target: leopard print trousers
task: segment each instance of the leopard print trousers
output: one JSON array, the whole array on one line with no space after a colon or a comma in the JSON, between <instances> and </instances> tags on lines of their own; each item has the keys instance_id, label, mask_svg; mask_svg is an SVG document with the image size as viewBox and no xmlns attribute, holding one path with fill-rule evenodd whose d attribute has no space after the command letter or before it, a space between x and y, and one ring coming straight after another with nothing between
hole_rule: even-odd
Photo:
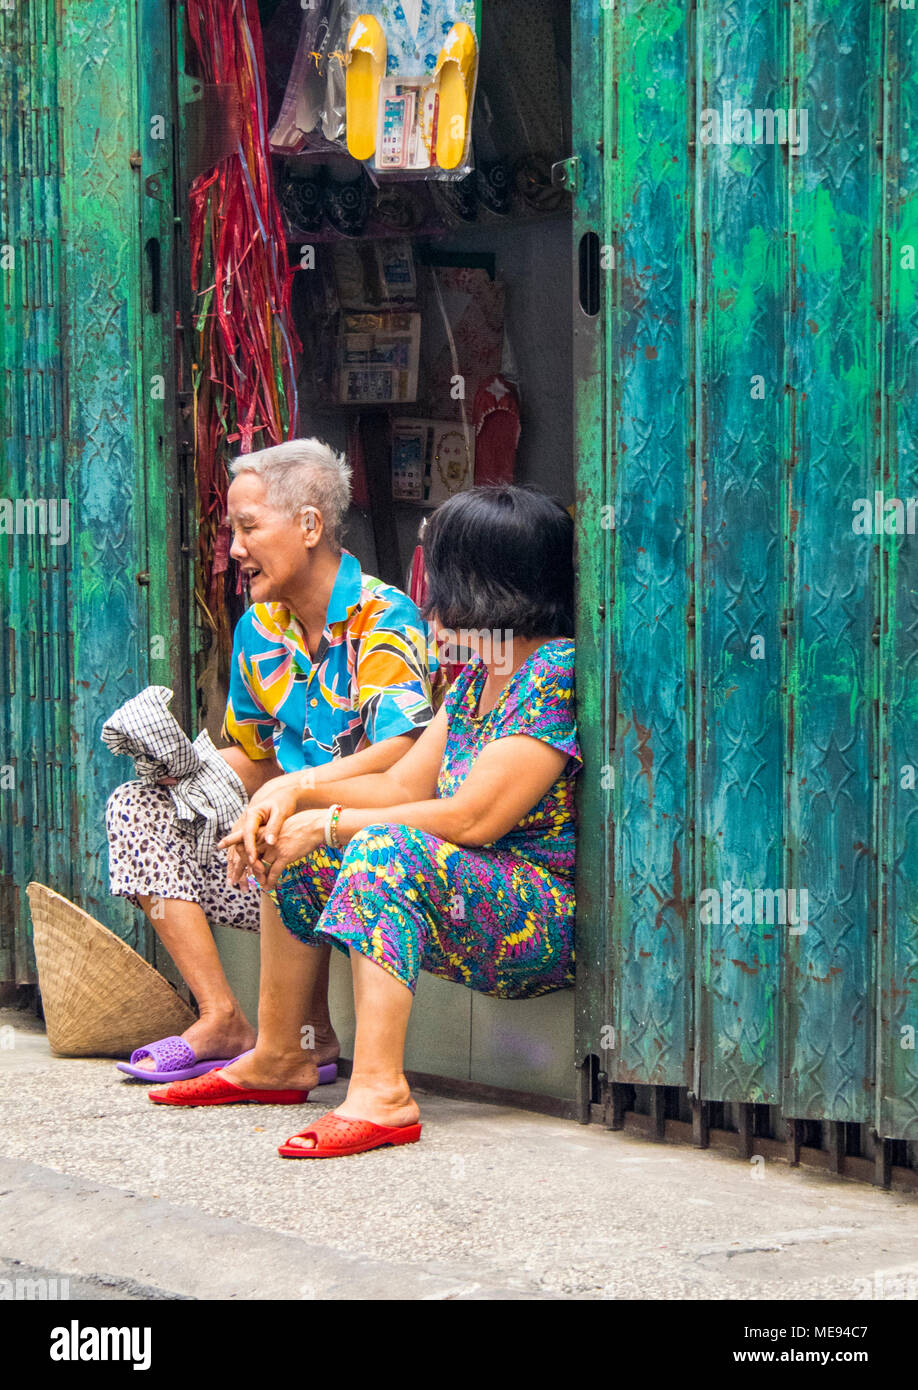
<instances>
[{"instance_id":1,"label":"leopard print trousers","mask_svg":"<svg viewBox=\"0 0 918 1390\"><path fill-rule=\"evenodd\" d=\"M245 882L237 886L226 882L227 851L216 851L206 866L198 863L189 827L178 819L171 796L166 788L134 780L115 788L106 806L106 824L109 846L110 892L137 904L138 895L197 902L210 923L258 931L261 891Z\"/></svg>"}]
</instances>

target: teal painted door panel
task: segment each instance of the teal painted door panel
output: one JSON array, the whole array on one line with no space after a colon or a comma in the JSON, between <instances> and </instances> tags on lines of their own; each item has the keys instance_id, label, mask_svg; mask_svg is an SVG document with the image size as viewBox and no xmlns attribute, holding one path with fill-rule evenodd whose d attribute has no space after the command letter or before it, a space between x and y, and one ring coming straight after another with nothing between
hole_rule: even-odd
<instances>
[{"instance_id":1,"label":"teal painted door panel","mask_svg":"<svg viewBox=\"0 0 918 1390\"><path fill-rule=\"evenodd\" d=\"M916 174L916 46L914 12L865 0L676 5L638 0L610 5L574 6L575 49L594 56L575 92L576 238L593 229L606 248L596 321L579 312L577 330L591 347L596 371L578 380L581 723L588 762L605 771L610 791L584 788L579 881L587 919L578 991L578 1054L594 1054L610 1082L687 1085L701 1099L778 1104L787 1116L876 1124L882 1134L918 1138L918 1069L913 1058L918 962L915 645L918 640L918 535L858 532L858 499L918 495L916 460ZM600 518L614 513L611 549Z\"/></svg>"},{"instance_id":2,"label":"teal painted door panel","mask_svg":"<svg viewBox=\"0 0 918 1390\"><path fill-rule=\"evenodd\" d=\"M780 929L766 922L734 924L722 910L726 894L783 883L782 764L783 469L780 448L784 392L784 268L775 231L786 219L786 163L774 147L696 147L694 245L699 275L694 350L698 419L695 467L698 480L694 585L698 610L698 769L696 814L699 884L720 894L720 913L698 911L697 1084L702 1095L775 1103L780 1095L777 1017L780 1005ZM695 106L722 111L725 103L763 109L788 105L782 71L788 40L785 7L744 2L729 8L707 7L698 15L702 87Z\"/></svg>"},{"instance_id":3,"label":"teal painted door panel","mask_svg":"<svg viewBox=\"0 0 918 1390\"><path fill-rule=\"evenodd\" d=\"M918 535L878 537L884 618L880 628L880 760L878 790L881 879L878 976L880 986L877 1039L880 1135L918 1139L918 875L918 544ZM888 309L884 317L884 375L880 400L883 435L882 488L885 497L918 498L918 167L914 155L914 134L918 129L918 28L915 13L896 9L888 17L885 148L884 171L886 198L882 251Z\"/></svg>"},{"instance_id":4,"label":"teal painted door panel","mask_svg":"<svg viewBox=\"0 0 918 1390\"><path fill-rule=\"evenodd\" d=\"M573 329L574 403L578 429L576 524L579 627L576 649L576 679L581 721L588 725L592 757L586 760L579 778L580 817L578 839L580 863L589 870L580 874L577 889L578 917L577 939L578 971L575 998L578 1037L596 1039L604 1066L612 1036L611 974L607 968L607 917L614 890L614 811L617 794L613 778L612 651L606 632L610 609L608 577L612 572L614 533L611 514L613 445L609 433L616 416L608 401L615 379L605 368L608 352L608 326L603 317L583 311L579 304L579 248L584 238L597 237L601 247L612 245L611 211L604 197L603 161L597 155L600 141L611 151L615 146L615 110L611 105L574 101L572 117L573 150L577 163L577 189L573 204ZM603 12L586 6L572 31L572 65L586 94L601 90L603 78Z\"/></svg>"},{"instance_id":5,"label":"teal painted door panel","mask_svg":"<svg viewBox=\"0 0 918 1390\"><path fill-rule=\"evenodd\" d=\"M612 495L615 523L614 573L609 630L613 658L614 766L618 788L614 868L615 889L610 924L618 1078L672 1085L689 1083L694 932L685 897L692 884L690 821L693 777L693 651L687 618L692 594L692 474L686 463L693 447L694 403L691 375L684 370L691 351L692 319L683 311L694 296L688 103L675 99L688 70L689 36L675 9L628 0L616 12L614 47L618 69L616 156L608 165L620 272L618 280L609 366L616 376Z\"/></svg>"},{"instance_id":6,"label":"teal painted door panel","mask_svg":"<svg viewBox=\"0 0 918 1390\"><path fill-rule=\"evenodd\" d=\"M7 660L0 662L0 735L3 909L0 924L0 980L34 979L24 887L34 877L69 895L142 950L144 942L136 911L108 897L104 805L111 788L130 775L130 764L112 757L98 740L102 722L115 707L153 678L180 686L187 664L177 640L170 596L176 577L167 502L173 458L171 245L173 230L171 45L168 0L116 7L92 0L57 5L47 2L0 9L3 97L1 242L12 248L2 275L3 451L0 496L28 505L53 504L67 521L66 534L4 534L0 589ZM152 195L163 211L151 217Z\"/></svg>"},{"instance_id":7,"label":"teal painted door panel","mask_svg":"<svg viewBox=\"0 0 918 1390\"><path fill-rule=\"evenodd\" d=\"M873 1116L874 933L877 921L875 814L877 649L873 634L879 599L875 544L852 530L852 500L873 490L880 453L879 427L881 258L875 241L882 225L883 188L876 142L882 131L881 90L884 9L872 3L792 6L793 91L810 112L808 149L790 162L786 371L789 389L784 431L790 514L787 557L790 597L787 649L788 882L809 892L808 929L786 937L785 1105L789 1114L865 1122Z\"/></svg>"},{"instance_id":8,"label":"teal painted door panel","mask_svg":"<svg viewBox=\"0 0 918 1390\"><path fill-rule=\"evenodd\" d=\"M7 506L21 503L17 535L15 509L0 540L0 980L29 980L33 966L25 924L25 885L43 863L65 885L70 881L69 725L63 678L68 658L66 627L58 620L66 605L68 567L65 546L52 544L47 504L54 500L58 534L63 535L59 504L64 495L64 410L59 375L61 238L57 179L59 155L56 119L57 55L53 5L37 4L0 11L0 224L2 311L0 318L0 418L3 446L0 461L0 495ZM45 534L34 502L45 500Z\"/></svg>"}]
</instances>

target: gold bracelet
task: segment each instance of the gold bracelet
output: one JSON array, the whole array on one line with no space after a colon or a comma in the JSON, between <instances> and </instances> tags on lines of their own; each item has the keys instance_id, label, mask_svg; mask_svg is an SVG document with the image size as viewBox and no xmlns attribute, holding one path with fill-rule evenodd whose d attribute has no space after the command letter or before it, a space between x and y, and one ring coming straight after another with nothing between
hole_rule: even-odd
<instances>
[{"instance_id":1,"label":"gold bracelet","mask_svg":"<svg viewBox=\"0 0 918 1390\"><path fill-rule=\"evenodd\" d=\"M328 823L329 829L328 841L331 847L337 849L341 848L340 842L338 838L337 829L338 822L343 808L341 804L335 804L331 809Z\"/></svg>"}]
</instances>

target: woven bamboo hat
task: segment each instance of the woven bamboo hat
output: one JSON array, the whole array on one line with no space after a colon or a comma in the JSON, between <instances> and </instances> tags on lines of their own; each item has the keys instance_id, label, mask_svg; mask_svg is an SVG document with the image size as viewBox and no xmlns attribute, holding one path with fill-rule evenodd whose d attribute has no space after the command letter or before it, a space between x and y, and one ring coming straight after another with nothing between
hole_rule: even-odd
<instances>
[{"instance_id":1,"label":"woven bamboo hat","mask_svg":"<svg viewBox=\"0 0 918 1390\"><path fill-rule=\"evenodd\" d=\"M195 1015L169 983L132 948L69 900L36 881L27 886L33 924L35 953L48 1039L53 1052L66 1056L126 1056L137 1048L162 1037L182 1033L195 1019Z\"/></svg>"}]
</instances>

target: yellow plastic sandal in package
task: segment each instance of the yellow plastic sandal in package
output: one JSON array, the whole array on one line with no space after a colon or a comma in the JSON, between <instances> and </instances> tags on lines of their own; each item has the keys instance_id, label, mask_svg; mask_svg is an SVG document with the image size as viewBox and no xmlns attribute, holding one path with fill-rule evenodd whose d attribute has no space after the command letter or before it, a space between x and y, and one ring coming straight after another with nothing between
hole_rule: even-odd
<instances>
[{"instance_id":1,"label":"yellow plastic sandal in package","mask_svg":"<svg viewBox=\"0 0 918 1390\"><path fill-rule=\"evenodd\" d=\"M387 61L387 44L385 35L378 21L371 15L360 15L351 25L347 42L347 64L345 84L347 149L357 160L367 160L373 157L376 146L377 115L380 83L385 73Z\"/></svg>"},{"instance_id":2,"label":"yellow plastic sandal in package","mask_svg":"<svg viewBox=\"0 0 918 1390\"><path fill-rule=\"evenodd\" d=\"M449 33L438 57L435 75L437 80L439 101L436 154L439 167L449 170L457 168L463 161L469 141L470 112L477 62L477 45L474 33L466 23L455 23Z\"/></svg>"}]
</instances>

